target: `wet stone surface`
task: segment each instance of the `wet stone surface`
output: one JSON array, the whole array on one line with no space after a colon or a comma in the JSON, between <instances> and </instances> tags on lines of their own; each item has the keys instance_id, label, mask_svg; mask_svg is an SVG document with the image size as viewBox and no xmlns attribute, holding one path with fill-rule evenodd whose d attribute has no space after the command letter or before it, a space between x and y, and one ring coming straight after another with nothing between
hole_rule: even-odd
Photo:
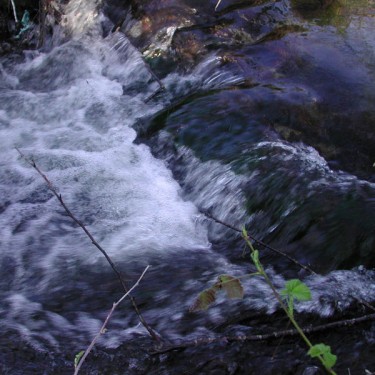
<instances>
[{"instance_id":1,"label":"wet stone surface","mask_svg":"<svg viewBox=\"0 0 375 375\"><path fill-rule=\"evenodd\" d=\"M358 47L352 39L358 40L373 28L373 19L364 17L365 27L357 26L358 15L369 10L369 4L358 1L357 8L352 4L323 3L317 2L311 6L305 2L292 3L292 8L285 2L281 1L273 3L225 2L214 12L211 4L200 5L192 1L174 3L178 10L163 2L157 5L150 2L135 7L134 20L123 24L122 30L143 53L146 59L157 74L163 76L172 70L190 70L206 56L212 54L222 65L221 69L235 74L244 82L251 82L255 89L233 94L249 107L249 115L264 127L271 127L284 139L291 142L303 142L316 148L334 169L342 169L366 179L373 180L374 141L374 86L373 65L370 58L374 55L374 46L365 39L359 42L363 45L361 53L356 53L354 49ZM233 103L234 111L239 103ZM227 93L229 101L232 93ZM324 27L320 22L329 24Z\"/></svg>"}]
</instances>

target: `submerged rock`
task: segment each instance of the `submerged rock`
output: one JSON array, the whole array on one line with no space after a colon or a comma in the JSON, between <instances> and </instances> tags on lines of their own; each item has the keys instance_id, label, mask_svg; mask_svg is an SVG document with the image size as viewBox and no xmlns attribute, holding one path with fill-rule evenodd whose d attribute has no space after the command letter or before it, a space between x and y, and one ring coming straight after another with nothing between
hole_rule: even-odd
<instances>
[{"instance_id":1,"label":"submerged rock","mask_svg":"<svg viewBox=\"0 0 375 375\"><path fill-rule=\"evenodd\" d=\"M258 87L267 87L269 92L258 101L256 91L243 94L253 102L251 117L259 119L266 126L272 126L284 140L292 142L303 142L316 148L329 162L333 169L342 169L366 179L374 180L373 162L375 158L373 122L375 116L373 107L374 95L374 66L371 58L375 48L367 35L374 22L364 14L358 15L362 0L353 3L317 0L292 2L290 7L285 1L270 3L262 2L223 1L215 12L216 2L199 3L191 0L181 0L177 2L131 2L131 18L124 18L120 28L141 51L157 75L162 77L174 71L191 72L206 56L214 56L223 69ZM301 19L300 14L308 20ZM361 24L356 23L361 18Z\"/></svg>"}]
</instances>

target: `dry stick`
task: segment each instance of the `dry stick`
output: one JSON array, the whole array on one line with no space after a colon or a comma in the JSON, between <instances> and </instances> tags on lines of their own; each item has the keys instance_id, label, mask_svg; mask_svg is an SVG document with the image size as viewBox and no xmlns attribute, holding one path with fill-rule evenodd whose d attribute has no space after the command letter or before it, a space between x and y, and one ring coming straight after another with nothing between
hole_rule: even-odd
<instances>
[{"instance_id":1,"label":"dry stick","mask_svg":"<svg viewBox=\"0 0 375 375\"><path fill-rule=\"evenodd\" d=\"M165 91L166 89L163 83L153 71L147 62L144 59L145 66L151 75L157 82L159 86L159 88L152 94L147 98L145 100L146 103L150 101L156 96L160 93Z\"/></svg>"},{"instance_id":2,"label":"dry stick","mask_svg":"<svg viewBox=\"0 0 375 375\"><path fill-rule=\"evenodd\" d=\"M128 293L129 289L127 286L120 273L105 250L101 246L94 238L92 235L81 221L77 219L66 205L61 195L57 191L48 178L38 167L33 159L28 159L16 146L16 149L24 160L38 172L40 176L44 179L48 187L51 191L57 198L69 217L82 229L89 238L94 246L102 253L108 262L118 278L122 286L126 293ZM160 342L161 338L147 323L144 319L135 301L134 297L129 294L129 298L138 317L142 324L146 329L155 341Z\"/></svg>"},{"instance_id":3,"label":"dry stick","mask_svg":"<svg viewBox=\"0 0 375 375\"><path fill-rule=\"evenodd\" d=\"M163 87L159 87L158 89L154 91L151 95L146 98L144 102L147 103L149 102L154 98L160 93L164 91L166 89Z\"/></svg>"},{"instance_id":4,"label":"dry stick","mask_svg":"<svg viewBox=\"0 0 375 375\"><path fill-rule=\"evenodd\" d=\"M117 302L113 303L112 309L111 309L106 318L100 330L94 338L88 347L79 361L74 373L74 375L77 375L83 363L97 341L101 335L105 333L105 329L114 311L117 307L131 292L133 290L139 285L139 283L147 271L150 266L148 265L144 270L140 277L138 279L136 283L129 289L127 293L122 296Z\"/></svg>"},{"instance_id":5,"label":"dry stick","mask_svg":"<svg viewBox=\"0 0 375 375\"><path fill-rule=\"evenodd\" d=\"M168 346L155 350L150 354L160 354L172 351L174 350L185 349L189 347L194 347L200 345L204 345L213 343L226 342L262 341L269 340L287 336L289 337L298 336L299 332L293 328L288 330L278 331L266 334L252 335L226 336L211 338L198 339L175 345ZM375 321L375 314L370 314L357 318L347 319L311 327L305 327L301 329L307 334L324 331L330 329L342 327L348 327L368 321Z\"/></svg>"},{"instance_id":6,"label":"dry stick","mask_svg":"<svg viewBox=\"0 0 375 375\"><path fill-rule=\"evenodd\" d=\"M157 82L158 83L161 90L165 90L165 87L163 83L162 82L158 77L153 71L149 65L145 60L144 63L145 61L145 66L149 72Z\"/></svg>"},{"instance_id":7,"label":"dry stick","mask_svg":"<svg viewBox=\"0 0 375 375\"><path fill-rule=\"evenodd\" d=\"M18 25L18 20L16 11L16 7L14 1L15 0L11 0L11 3L14 17L16 25L17 23Z\"/></svg>"},{"instance_id":8,"label":"dry stick","mask_svg":"<svg viewBox=\"0 0 375 375\"><path fill-rule=\"evenodd\" d=\"M39 28L40 32L38 44L38 48L40 48L43 46L45 38L45 31L46 33L45 26L46 28L45 22L46 18L47 6L45 0L39 0Z\"/></svg>"},{"instance_id":9,"label":"dry stick","mask_svg":"<svg viewBox=\"0 0 375 375\"><path fill-rule=\"evenodd\" d=\"M363 300L357 297L353 296L352 296L356 301L362 304L368 308L374 311L375 311L375 307L374 307L366 301Z\"/></svg>"},{"instance_id":10,"label":"dry stick","mask_svg":"<svg viewBox=\"0 0 375 375\"><path fill-rule=\"evenodd\" d=\"M248 234L248 237L257 243L266 248L276 253L285 257L296 264L300 267L309 272L312 274L317 274L310 268L302 264L294 258L283 252L268 245L262 241L257 239L254 237ZM218 219L208 212L203 211L203 214L214 221L220 224L240 233L243 231L239 229Z\"/></svg>"}]
</instances>

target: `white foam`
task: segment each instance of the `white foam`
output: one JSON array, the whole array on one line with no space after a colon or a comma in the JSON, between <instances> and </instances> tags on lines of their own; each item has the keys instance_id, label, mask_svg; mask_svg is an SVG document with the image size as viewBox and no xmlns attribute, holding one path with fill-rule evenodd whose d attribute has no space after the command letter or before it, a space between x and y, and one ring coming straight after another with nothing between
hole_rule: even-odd
<instances>
[{"instance_id":1,"label":"white foam","mask_svg":"<svg viewBox=\"0 0 375 375\"><path fill-rule=\"evenodd\" d=\"M57 48L49 54L43 54L18 68L21 78L18 90L6 90L0 100L1 121L7 125L0 130L2 142L0 153L3 172L0 176L1 188L4 192L3 199L12 203L7 212L1 215L1 236L7 241L2 246L6 253L30 251L30 237L37 243L41 237L51 238L48 246L40 256L40 261L44 268L53 263L54 256L66 252L82 259L93 253L88 240L85 250L77 229L58 235L57 229L62 218L57 201L40 202L40 196L48 197L48 193L40 176L22 161L13 146L19 147L26 155L32 156L42 170L46 172L76 216L86 222L90 229L108 248L113 257L124 258L132 252L149 252L196 248L205 249L209 247L205 230L196 223L197 210L192 203L184 201L180 196L180 188L163 162L155 159L145 145L134 145L135 132L131 127L137 117L145 116L156 110L143 103L142 96L122 96L124 83L131 84L137 69L132 69L132 77L128 73L128 66L117 64L117 51L105 42L95 41L88 46L83 42L73 41ZM72 70L66 76L64 63ZM141 80L146 71L138 68ZM19 233L15 233L21 224L25 229ZM8 178L13 174L18 184ZM122 73L122 83L116 79ZM30 203L16 203L24 199Z\"/></svg>"},{"instance_id":2,"label":"white foam","mask_svg":"<svg viewBox=\"0 0 375 375\"><path fill-rule=\"evenodd\" d=\"M237 175L233 172L230 165L226 165L214 160L202 162L194 156L191 150L186 147L180 147L178 150L178 157L184 160L185 167L182 182L186 192L186 198L194 202L197 207L203 212L207 212L217 218L234 226L242 227L245 223L249 219L246 214L246 199L241 187L247 180L246 176ZM228 230L222 226L213 226L210 235L218 239L222 238L228 235Z\"/></svg>"}]
</instances>

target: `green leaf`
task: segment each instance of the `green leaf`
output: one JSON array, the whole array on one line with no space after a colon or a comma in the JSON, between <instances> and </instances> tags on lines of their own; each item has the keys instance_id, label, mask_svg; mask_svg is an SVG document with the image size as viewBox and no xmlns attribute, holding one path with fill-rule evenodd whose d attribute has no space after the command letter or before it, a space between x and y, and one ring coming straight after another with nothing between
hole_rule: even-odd
<instances>
[{"instance_id":1,"label":"green leaf","mask_svg":"<svg viewBox=\"0 0 375 375\"><path fill-rule=\"evenodd\" d=\"M189 310L192 312L203 310L207 310L207 309L216 299L216 292L218 288L216 284L214 286L210 288L205 290L199 294L197 298L192 305Z\"/></svg>"},{"instance_id":2,"label":"green leaf","mask_svg":"<svg viewBox=\"0 0 375 375\"><path fill-rule=\"evenodd\" d=\"M74 359L74 367L76 368L78 365L82 357L85 352L86 351L79 351L81 352L77 353Z\"/></svg>"},{"instance_id":3,"label":"green leaf","mask_svg":"<svg viewBox=\"0 0 375 375\"><path fill-rule=\"evenodd\" d=\"M286 282L285 287L280 293L283 296L288 296L296 299L299 301L306 301L311 300L311 292L307 285L302 282L298 279L293 279Z\"/></svg>"},{"instance_id":4,"label":"green leaf","mask_svg":"<svg viewBox=\"0 0 375 375\"><path fill-rule=\"evenodd\" d=\"M242 299L244 295L244 291L241 283L239 279L229 275L220 275L218 278L218 286L226 292L227 297L231 299L235 298L239 298Z\"/></svg>"},{"instance_id":5,"label":"green leaf","mask_svg":"<svg viewBox=\"0 0 375 375\"><path fill-rule=\"evenodd\" d=\"M331 353L331 349L330 346L320 343L321 344L317 344L310 348L308 352L309 355L313 358L320 356L322 356L324 363L324 365L328 368L330 368L334 366L337 360L337 356Z\"/></svg>"},{"instance_id":6,"label":"green leaf","mask_svg":"<svg viewBox=\"0 0 375 375\"><path fill-rule=\"evenodd\" d=\"M332 352L328 352L324 354L323 355L323 359L326 367L331 368L335 365L337 360L337 356L331 353Z\"/></svg>"}]
</instances>

